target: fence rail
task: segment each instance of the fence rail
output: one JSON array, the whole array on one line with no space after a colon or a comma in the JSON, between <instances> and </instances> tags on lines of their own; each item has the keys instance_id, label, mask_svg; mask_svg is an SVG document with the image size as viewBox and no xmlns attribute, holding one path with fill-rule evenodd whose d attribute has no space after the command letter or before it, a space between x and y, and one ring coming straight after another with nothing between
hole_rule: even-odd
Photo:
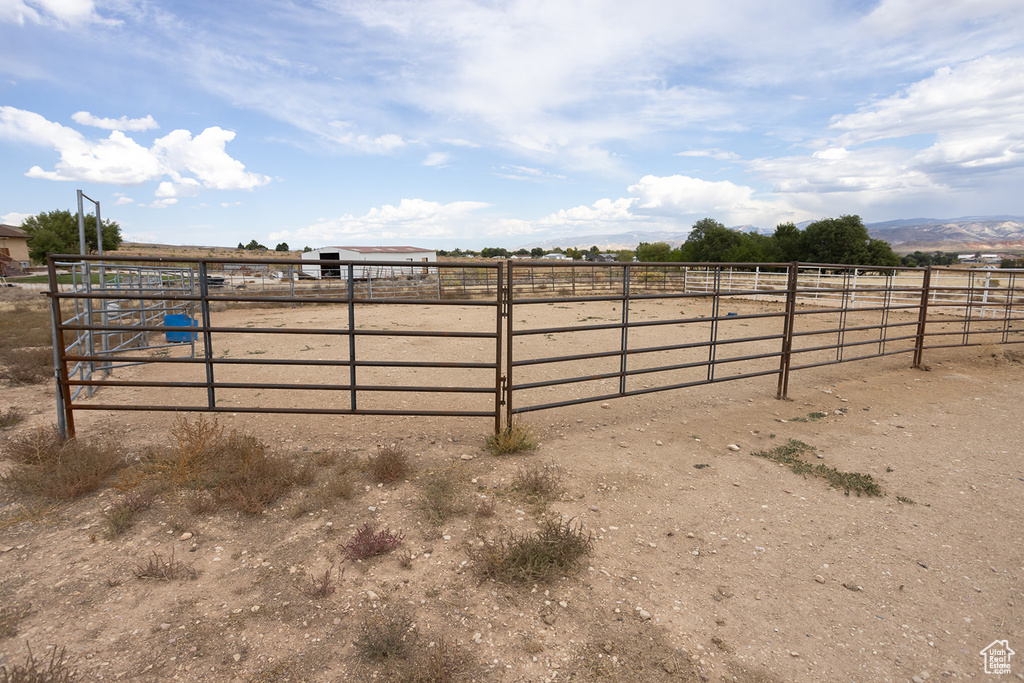
<instances>
[{"instance_id":1,"label":"fence rail","mask_svg":"<svg viewBox=\"0 0 1024 683\"><path fill-rule=\"evenodd\" d=\"M76 410L127 410L488 417L497 429L521 413L713 383L773 377L778 397L786 397L792 371L906 353L920 367L926 349L1024 342L1024 271L1001 270L868 268L815 264L656 264L503 262L433 263L397 277L386 262L367 269L358 262L321 261L343 276L307 282L292 276L303 261L274 261L276 282L263 262L234 259L160 259L51 256L49 262L59 426L73 435ZM324 314L317 324L224 322L228 311L307 306ZM57 286L58 265L80 274L68 288ZM231 353L241 340L259 339L269 348ZM266 375L287 367L296 381L264 381ZM114 377L111 371L137 365L149 365L148 371ZM260 282L231 280L245 271L260 274ZM559 308L556 325L537 312ZM91 397L103 386L102 401Z\"/></svg>"}]
</instances>

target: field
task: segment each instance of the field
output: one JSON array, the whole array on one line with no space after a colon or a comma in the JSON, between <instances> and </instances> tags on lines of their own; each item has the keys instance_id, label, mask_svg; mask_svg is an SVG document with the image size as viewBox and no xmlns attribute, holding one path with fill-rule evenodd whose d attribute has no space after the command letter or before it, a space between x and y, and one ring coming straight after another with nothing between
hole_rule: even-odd
<instances>
[{"instance_id":1,"label":"field","mask_svg":"<svg viewBox=\"0 0 1024 683\"><path fill-rule=\"evenodd\" d=\"M217 423L166 413L76 413L80 442L101 444L111 437L123 462L100 489L66 501L16 491L9 477L0 495L0 665L9 667L62 649L82 680L297 681L359 680L876 681L983 677L981 650L997 638L1020 650L1022 544L1024 357L1016 346L928 351L928 370L911 370L909 354L805 370L792 375L789 401L776 400L772 376L526 414L537 448L495 456L485 444L493 424L487 419L219 414ZM262 508L203 509L196 485L167 475L168 454L181 456L199 433L250 436L288 472L288 485ZM52 382L5 381L0 416L14 410L22 418L3 431L6 476L20 471L11 458L19 444L54 421ZM494 562L520 541L553 529L556 547L575 540L582 555L547 575L504 573ZM332 315L328 306L232 310L219 311L217 325L321 324ZM235 357L273 357L282 338L238 335L229 348ZM398 547L379 556L354 559L367 525ZM148 402L152 397L105 388L88 401ZM126 368L122 376L159 379L174 372L166 366ZM134 493L145 500L125 528L112 526ZM380 466L406 455L409 469L390 482ZM537 318L556 324L571 312L547 305ZM403 322L413 328L437 325L403 311ZM192 397L167 390L161 401L193 403ZM0 301L0 317L10 320L16 304ZM549 339L523 338L541 355ZM287 401L324 402L322 394ZM293 379L278 368L272 381Z\"/></svg>"}]
</instances>

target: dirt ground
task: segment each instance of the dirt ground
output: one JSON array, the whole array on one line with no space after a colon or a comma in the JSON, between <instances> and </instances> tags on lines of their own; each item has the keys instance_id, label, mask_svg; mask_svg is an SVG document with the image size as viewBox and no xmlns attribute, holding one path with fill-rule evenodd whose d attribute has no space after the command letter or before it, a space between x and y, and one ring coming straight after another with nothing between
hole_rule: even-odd
<instances>
[{"instance_id":1,"label":"dirt ground","mask_svg":"<svg viewBox=\"0 0 1024 683\"><path fill-rule=\"evenodd\" d=\"M255 434L274 450L301 461L346 449L364 459L381 444L399 444L411 456L416 472L401 484L377 486L364 475L353 498L294 518L289 512L308 491L298 488L257 518L226 512L193 517L173 499L160 499L126 535L109 542L102 536L103 509L121 494L113 487L52 508L0 491L0 607L27 612L10 634L0 634L0 664L65 646L85 680L263 681L385 679L385 670L356 656L359 625L380 604L408 605L423 649L445 635L468 657L465 680L899 681L985 679L981 650L998 639L1021 651L1024 523L1024 354L1015 346L928 351L928 370L911 370L909 354L799 371L790 378L790 401L777 401L771 376L525 414L542 445L534 452L494 457L483 448L493 423L486 418L376 417L221 414L221 425ZM594 547L577 572L549 584L520 587L478 580L466 550L482 538L533 530L548 516L575 520L593 535ZM846 494L755 454L792 440L812 445L821 464L870 475L884 490L880 498ZM77 413L80 439L114 431L133 449L171 440L175 417L167 413ZM403 532L413 562L404 569L394 554L366 563L340 565L339 546L366 522ZM453 470L470 504L466 512L435 529L417 503L424 477L443 468ZM52 386L2 387L0 411L16 405L28 417L5 437L55 421ZM510 486L519 470L534 465L555 465L561 470L561 495L546 504L521 498ZM135 566L171 548L198 571L196 580L160 582L135 579ZM313 320L313 311L226 311L235 324ZM302 589L333 565L345 568L334 595L312 600ZM274 354L276 341L256 335L231 342L234 355ZM138 394L104 389L89 401L140 401ZM118 377L157 376L177 370L160 366L124 369ZM494 517L473 514L476 501L494 499ZM192 402L188 396L168 391L162 400ZM493 353L480 344L458 356ZM395 353L416 356L415 342Z\"/></svg>"}]
</instances>

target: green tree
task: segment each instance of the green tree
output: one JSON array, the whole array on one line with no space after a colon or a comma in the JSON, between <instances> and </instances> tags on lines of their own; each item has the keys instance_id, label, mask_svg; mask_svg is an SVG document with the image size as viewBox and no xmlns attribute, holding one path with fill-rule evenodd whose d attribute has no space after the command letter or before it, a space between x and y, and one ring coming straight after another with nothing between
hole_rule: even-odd
<instances>
[{"instance_id":1,"label":"green tree","mask_svg":"<svg viewBox=\"0 0 1024 683\"><path fill-rule=\"evenodd\" d=\"M313 251L312 247L306 246L302 249L303 253L307 253Z\"/></svg>"},{"instance_id":2,"label":"green tree","mask_svg":"<svg viewBox=\"0 0 1024 683\"><path fill-rule=\"evenodd\" d=\"M860 217L856 215L844 215L837 218L829 218L816 221L808 225L802 234L803 259L809 262L828 264L895 266L901 262L887 242L871 238Z\"/></svg>"},{"instance_id":3,"label":"green tree","mask_svg":"<svg viewBox=\"0 0 1024 683\"><path fill-rule=\"evenodd\" d=\"M532 249L531 248L530 253L531 257L536 258L542 258L545 254L545 250L541 247L536 247Z\"/></svg>"},{"instance_id":4,"label":"green tree","mask_svg":"<svg viewBox=\"0 0 1024 683\"><path fill-rule=\"evenodd\" d=\"M25 220L21 227L29 236L28 242L30 258L37 262L45 260L47 253L68 254L81 254L79 245L78 214L73 214L67 210L56 210L38 214ZM120 245L122 241L119 223L103 219L102 226L103 252L115 251ZM85 220L86 251L91 254L98 252L95 215L87 214Z\"/></svg>"},{"instance_id":5,"label":"green tree","mask_svg":"<svg viewBox=\"0 0 1024 683\"><path fill-rule=\"evenodd\" d=\"M710 218L704 218L694 224L686 242L686 256L690 259L701 262L722 262L747 259L738 258L744 253L742 249L745 235L738 231L729 229L719 222Z\"/></svg>"},{"instance_id":6,"label":"green tree","mask_svg":"<svg viewBox=\"0 0 1024 683\"><path fill-rule=\"evenodd\" d=\"M509 253L507 249L500 247L488 247L481 249L480 256L484 258L509 258Z\"/></svg>"},{"instance_id":7,"label":"green tree","mask_svg":"<svg viewBox=\"0 0 1024 683\"><path fill-rule=\"evenodd\" d=\"M670 257L673 250L669 244L665 242L659 242L651 243L641 242L638 246L635 253L639 262L665 262L671 260Z\"/></svg>"},{"instance_id":8,"label":"green tree","mask_svg":"<svg viewBox=\"0 0 1024 683\"><path fill-rule=\"evenodd\" d=\"M245 249L245 245L241 242L239 242L236 248L239 250L243 250Z\"/></svg>"},{"instance_id":9,"label":"green tree","mask_svg":"<svg viewBox=\"0 0 1024 683\"><path fill-rule=\"evenodd\" d=\"M243 247L247 250L265 250L268 248L264 245L260 244L257 240L253 239L247 244Z\"/></svg>"},{"instance_id":10,"label":"green tree","mask_svg":"<svg viewBox=\"0 0 1024 683\"><path fill-rule=\"evenodd\" d=\"M281 242L283 243L279 243L275 248L275 251L281 252L285 252L290 251L289 247L287 243Z\"/></svg>"}]
</instances>

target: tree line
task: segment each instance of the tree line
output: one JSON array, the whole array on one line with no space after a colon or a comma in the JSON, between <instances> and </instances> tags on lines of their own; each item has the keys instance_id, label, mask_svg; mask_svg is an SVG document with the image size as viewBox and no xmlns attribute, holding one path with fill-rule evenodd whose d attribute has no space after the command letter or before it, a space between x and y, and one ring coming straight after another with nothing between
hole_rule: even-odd
<instances>
[{"instance_id":1,"label":"tree line","mask_svg":"<svg viewBox=\"0 0 1024 683\"><path fill-rule=\"evenodd\" d=\"M886 266L900 266L901 259L892 249L888 242L870 237L860 217L856 215L844 215L837 218L827 218L812 222L802 230L792 223L779 224L771 235L767 235L730 229L714 219L706 218L696 222L684 243L675 249L663 242L641 243L636 250L637 261L780 263L797 261L811 263Z\"/></svg>"}]
</instances>

